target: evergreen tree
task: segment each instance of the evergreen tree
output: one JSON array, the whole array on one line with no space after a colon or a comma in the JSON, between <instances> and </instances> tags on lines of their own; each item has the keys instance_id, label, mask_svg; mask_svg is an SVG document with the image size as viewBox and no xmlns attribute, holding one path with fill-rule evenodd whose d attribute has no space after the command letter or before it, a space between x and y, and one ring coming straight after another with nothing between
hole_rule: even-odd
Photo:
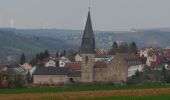
<instances>
[{"instance_id":1,"label":"evergreen tree","mask_svg":"<svg viewBox=\"0 0 170 100\"><path fill-rule=\"evenodd\" d=\"M37 61L40 60L40 54L36 54L36 59Z\"/></svg>"},{"instance_id":2,"label":"evergreen tree","mask_svg":"<svg viewBox=\"0 0 170 100\"><path fill-rule=\"evenodd\" d=\"M166 81L168 77L167 78L168 74L167 76L167 72L164 65L162 68L164 79Z\"/></svg>"},{"instance_id":3,"label":"evergreen tree","mask_svg":"<svg viewBox=\"0 0 170 100\"><path fill-rule=\"evenodd\" d=\"M60 57L59 56L59 52L57 50L56 54L56 58Z\"/></svg>"},{"instance_id":4,"label":"evergreen tree","mask_svg":"<svg viewBox=\"0 0 170 100\"><path fill-rule=\"evenodd\" d=\"M48 50L45 50L44 53L43 58L49 58L50 55Z\"/></svg>"},{"instance_id":5,"label":"evergreen tree","mask_svg":"<svg viewBox=\"0 0 170 100\"><path fill-rule=\"evenodd\" d=\"M66 50L63 51L63 56L66 56Z\"/></svg>"},{"instance_id":6,"label":"evergreen tree","mask_svg":"<svg viewBox=\"0 0 170 100\"><path fill-rule=\"evenodd\" d=\"M60 54L60 57L64 56L62 51Z\"/></svg>"},{"instance_id":7,"label":"evergreen tree","mask_svg":"<svg viewBox=\"0 0 170 100\"><path fill-rule=\"evenodd\" d=\"M129 52L132 53L137 54L138 53L138 49L136 43L133 41L134 42L130 43L129 48Z\"/></svg>"},{"instance_id":8,"label":"evergreen tree","mask_svg":"<svg viewBox=\"0 0 170 100\"><path fill-rule=\"evenodd\" d=\"M24 53L22 53L20 60L20 64L22 65L26 62L26 58Z\"/></svg>"},{"instance_id":9,"label":"evergreen tree","mask_svg":"<svg viewBox=\"0 0 170 100\"><path fill-rule=\"evenodd\" d=\"M112 47L110 51L110 54L113 55L116 53L117 53L118 47L118 45L116 41L114 41L112 45Z\"/></svg>"},{"instance_id":10,"label":"evergreen tree","mask_svg":"<svg viewBox=\"0 0 170 100\"><path fill-rule=\"evenodd\" d=\"M42 52L40 52L39 57L41 61L44 57L44 53Z\"/></svg>"},{"instance_id":11,"label":"evergreen tree","mask_svg":"<svg viewBox=\"0 0 170 100\"><path fill-rule=\"evenodd\" d=\"M119 46L118 51L120 53L127 53L128 51L128 44L125 42L123 43Z\"/></svg>"}]
</instances>

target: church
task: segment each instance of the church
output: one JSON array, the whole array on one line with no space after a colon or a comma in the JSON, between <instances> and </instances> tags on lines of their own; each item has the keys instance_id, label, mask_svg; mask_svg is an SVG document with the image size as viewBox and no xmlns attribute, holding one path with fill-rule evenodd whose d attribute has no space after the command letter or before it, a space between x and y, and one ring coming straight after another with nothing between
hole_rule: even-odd
<instances>
[{"instance_id":1,"label":"church","mask_svg":"<svg viewBox=\"0 0 170 100\"><path fill-rule=\"evenodd\" d=\"M126 82L128 77L128 68L132 65L136 65L140 64L140 62L136 56L131 54L118 54L112 55L111 59L107 61L103 61L97 62L95 61L96 47L95 38L92 26L91 16L90 14L90 10L89 10L86 23L85 28L83 35L82 40L80 51L82 60L76 65L77 64L72 64L72 68L73 67L77 66L78 70L73 70L75 69L70 68L70 66L62 67L63 68L57 67L50 68L46 67L37 67L33 75L33 83L36 84L52 84L67 83L71 80L73 81L85 83L100 82ZM68 65L70 64L65 64Z\"/></svg>"},{"instance_id":2,"label":"church","mask_svg":"<svg viewBox=\"0 0 170 100\"><path fill-rule=\"evenodd\" d=\"M121 81L125 81L127 80L128 68L126 65L126 62L123 61L125 54L118 54L109 62L105 63L105 65L99 67L95 66L96 63L94 59L95 59L95 38L92 26L91 18L90 14L90 10L88 13L87 20L84 32L82 39L81 48L81 54L82 58L81 65L81 76L80 81L83 82L106 82Z\"/></svg>"}]
</instances>

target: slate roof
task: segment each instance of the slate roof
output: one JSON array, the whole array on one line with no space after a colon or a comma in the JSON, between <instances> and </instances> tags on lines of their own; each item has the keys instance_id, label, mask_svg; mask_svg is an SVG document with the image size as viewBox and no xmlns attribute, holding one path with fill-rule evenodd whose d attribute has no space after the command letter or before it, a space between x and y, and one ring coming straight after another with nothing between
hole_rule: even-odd
<instances>
[{"instance_id":1,"label":"slate roof","mask_svg":"<svg viewBox=\"0 0 170 100\"><path fill-rule=\"evenodd\" d=\"M95 52L95 39L92 27L91 19L90 12L89 10L88 15L85 28L82 40L81 47L81 53L87 53L94 54Z\"/></svg>"},{"instance_id":2,"label":"slate roof","mask_svg":"<svg viewBox=\"0 0 170 100\"><path fill-rule=\"evenodd\" d=\"M80 77L81 73L77 71L66 68L61 67L63 68L57 67L37 67L33 75L67 75L69 77Z\"/></svg>"}]
</instances>

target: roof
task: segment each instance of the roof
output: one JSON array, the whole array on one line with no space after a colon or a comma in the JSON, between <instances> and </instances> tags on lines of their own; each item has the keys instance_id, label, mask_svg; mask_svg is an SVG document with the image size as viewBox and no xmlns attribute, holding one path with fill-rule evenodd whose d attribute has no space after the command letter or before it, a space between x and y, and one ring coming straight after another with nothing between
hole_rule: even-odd
<instances>
[{"instance_id":1,"label":"roof","mask_svg":"<svg viewBox=\"0 0 170 100\"><path fill-rule=\"evenodd\" d=\"M90 12L89 10L88 15L85 28L82 40L81 47L81 53L87 53L94 54L95 52L95 39L92 27L91 19Z\"/></svg>"},{"instance_id":2,"label":"roof","mask_svg":"<svg viewBox=\"0 0 170 100\"><path fill-rule=\"evenodd\" d=\"M81 62L73 62L71 63L66 63L65 68L68 68L74 70L79 70L80 72L81 68ZM95 61L94 68L106 68L107 66L107 64L103 61L97 61L96 63Z\"/></svg>"},{"instance_id":3,"label":"roof","mask_svg":"<svg viewBox=\"0 0 170 100\"><path fill-rule=\"evenodd\" d=\"M22 66L21 64L18 65L24 69L28 70L32 69L32 66L30 64L26 63L25 62Z\"/></svg>"},{"instance_id":4,"label":"roof","mask_svg":"<svg viewBox=\"0 0 170 100\"><path fill-rule=\"evenodd\" d=\"M79 62L73 62L71 63L66 63L65 67L68 68L72 69L73 70L81 70L81 63Z\"/></svg>"},{"instance_id":5,"label":"roof","mask_svg":"<svg viewBox=\"0 0 170 100\"><path fill-rule=\"evenodd\" d=\"M140 59L137 55L133 54L125 53L117 53L115 56L119 57L125 60L129 66L133 65L137 65L142 64L142 63Z\"/></svg>"},{"instance_id":6,"label":"roof","mask_svg":"<svg viewBox=\"0 0 170 100\"><path fill-rule=\"evenodd\" d=\"M37 67L33 75L66 75L70 77L80 77L80 72L68 69L68 68L53 67Z\"/></svg>"},{"instance_id":7,"label":"roof","mask_svg":"<svg viewBox=\"0 0 170 100\"><path fill-rule=\"evenodd\" d=\"M103 61L98 61L96 62L95 63L94 68L106 68L107 66L107 64Z\"/></svg>"}]
</instances>

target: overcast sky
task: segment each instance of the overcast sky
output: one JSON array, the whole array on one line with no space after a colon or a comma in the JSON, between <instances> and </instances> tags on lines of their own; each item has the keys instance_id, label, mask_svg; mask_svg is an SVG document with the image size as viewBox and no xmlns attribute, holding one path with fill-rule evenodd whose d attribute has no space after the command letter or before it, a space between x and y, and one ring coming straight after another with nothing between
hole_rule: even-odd
<instances>
[{"instance_id":1,"label":"overcast sky","mask_svg":"<svg viewBox=\"0 0 170 100\"><path fill-rule=\"evenodd\" d=\"M5 27L28 28L52 28L73 29L84 29L84 22L86 19L89 3L90 0L0 0L0 27ZM170 27L170 0L91 0L91 13L94 30L117 31L121 31L128 30L132 28L151 28L166 27Z\"/></svg>"}]
</instances>

